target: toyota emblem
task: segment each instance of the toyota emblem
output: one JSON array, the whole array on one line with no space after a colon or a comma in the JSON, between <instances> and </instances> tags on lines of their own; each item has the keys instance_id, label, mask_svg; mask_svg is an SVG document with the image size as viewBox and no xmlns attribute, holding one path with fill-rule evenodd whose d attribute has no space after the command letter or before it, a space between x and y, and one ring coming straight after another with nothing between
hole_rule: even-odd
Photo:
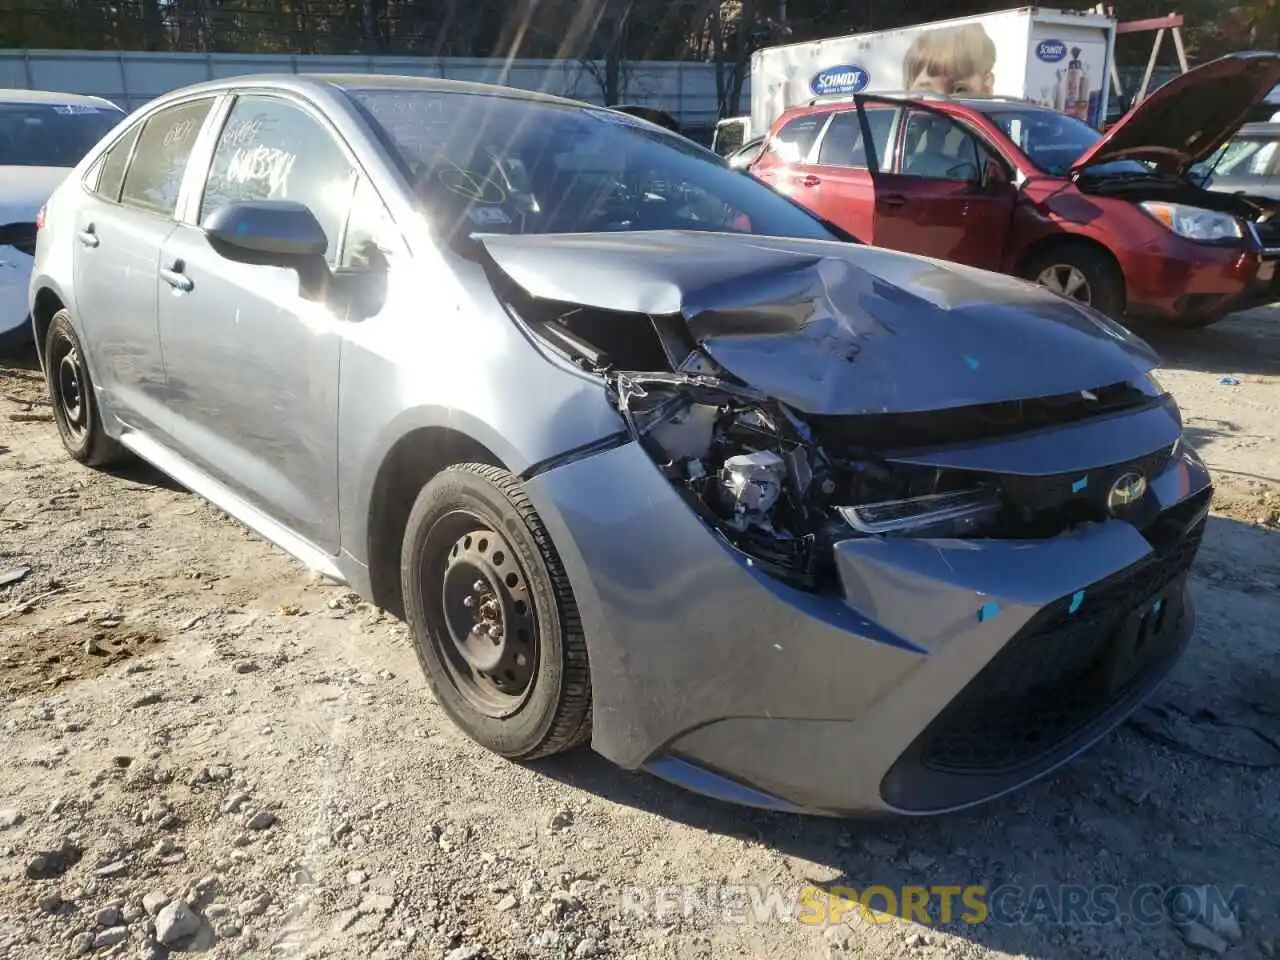
<instances>
[{"instance_id":1,"label":"toyota emblem","mask_svg":"<svg viewBox=\"0 0 1280 960\"><path fill-rule=\"evenodd\" d=\"M1113 483L1107 495L1107 504L1108 512L1114 517L1120 516L1144 497L1147 489L1147 480L1142 473L1135 471L1128 471L1121 474Z\"/></svg>"}]
</instances>

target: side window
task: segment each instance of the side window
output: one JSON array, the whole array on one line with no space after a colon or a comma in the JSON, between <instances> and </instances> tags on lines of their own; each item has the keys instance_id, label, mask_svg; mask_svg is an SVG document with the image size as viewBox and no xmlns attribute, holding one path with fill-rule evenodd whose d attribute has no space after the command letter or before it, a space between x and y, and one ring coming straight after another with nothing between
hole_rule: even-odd
<instances>
[{"instance_id":1,"label":"side window","mask_svg":"<svg viewBox=\"0 0 1280 960\"><path fill-rule=\"evenodd\" d=\"M133 147L139 136L142 124L134 124L105 154L96 166L98 173L96 184L93 188L96 193L106 199L115 202L119 200L125 172Z\"/></svg>"},{"instance_id":2,"label":"side window","mask_svg":"<svg viewBox=\"0 0 1280 960\"><path fill-rule=\"evenodd\" d=\"M923 111L912 111L908 113L902 149L901 174L908 176L963 181L977 180L981 174L981 153L974 137L953 120Z\"/></svg>"},{"instance_id":3,"label":"side window","mask_svg":"<svg viewBox=\"0 0 1280 960\"><path fill-rule=\"evenodd\" d=\"M328 261L335 265L341 253L342 232L352 200L354 170L332 134L303 108L280 98L248 95L237 99L222 130L214 154L199 214L201 220L216 209L229 203L268 200L289 200L305 204L318 219L328 238Z\"/></svg>"},{"instance_id":4,"label":"side window","mask_svg":"<svg viewBox=\"0 0 1280 960\"><path fill-rule=\"evenodd\" d=\"M147 120L138 137L132 160L124 176L120 199L122 203L166 216L173 215L189 157L203 123L212 105L212 99L205 99L164 109Z\"/></svg>"},{"instance_id":5,"label":"side window","mask_svg":"<svg viewBox=\"0 0 1280 960\"><path fill-rule=\"evenodd\" d=\"M826 114L801 115L787 122L775 135L770 145L770 152L776 154L781 161L795 163L804 161L810 152L815 141L827 118Z\"/></svg>"},{"instance_id":6,"label":"side window","mask_svg":"<svg viewBox=\"0 0 1280 960\"><path fill-rule=\"evenodd\" d=\"M824 134L819 148L818 163L823 165L865 168L869 165L857 110L836 113ZM891 109L868 109L866 113L868 124L871 129L877 162L881 169L885 168L891 130L896 111Z\"/></svg>"},{"instance_id":7,"label":"side window","mask_svg":"<svg viewBox=\"0 0 1280 960\"><path fill-rule=\"evenodd\" d=\"M1278 141L1270 141L1261 147L1252 166L1252 173L1260 179L1271 179L1275 165Z\"/></svg>"},{"instance_id":8,"label":"side window","mask_svg":"<svg viewBox=\"0 0 1280 960\"><path fill-rule=\"evenodd\" d=\"M381 259L385 264L387 251L393 255L403 250L403 240L383 203L367 179L360 175L355 187L340 260L338 265L340 269L362 270L378 266Z\"/></svg>"}]
</instances>

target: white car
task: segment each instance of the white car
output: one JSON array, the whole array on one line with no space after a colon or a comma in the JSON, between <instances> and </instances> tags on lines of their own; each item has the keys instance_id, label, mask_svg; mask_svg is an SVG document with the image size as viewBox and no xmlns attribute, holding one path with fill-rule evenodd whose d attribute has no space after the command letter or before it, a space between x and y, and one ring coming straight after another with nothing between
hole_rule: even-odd
<instances>
[{"instance_id":1,"label":"white car","mask_svg":"<svg viewBox=\"0 0 1280 960\"><path fill-rule=\"evenodd\" d=\"M28 310L28 287L35 246L37 215L51 193L92 147L126 115L115 103L97 97L38 91L0 89L0 348L13 347L32 339Z\"/></svg>"}]
</instances>

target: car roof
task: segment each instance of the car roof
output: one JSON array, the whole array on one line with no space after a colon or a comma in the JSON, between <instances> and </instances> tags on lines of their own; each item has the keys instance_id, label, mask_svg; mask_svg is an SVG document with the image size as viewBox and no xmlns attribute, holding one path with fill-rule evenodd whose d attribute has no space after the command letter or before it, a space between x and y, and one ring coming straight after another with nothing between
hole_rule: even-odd
<instances>
[{"instance_id":1,"label":"car roof","mask_svg":"<svg viewBox=\"0 0 1280 960\"><path fill-rule=\"evenodd\" d=\"M160 99L167 99L203 92L218 92L246 87L279 89L303 93L312 93L336 87L345 90L403 90L481 95L582 108L593 105L540 92L492 84L436 78L387 74L287 73L266 73L234 76L190 85L170 92Z\"/></svg>"},{"instance_id":2,"label":"car roof","mask_svg":"<svg viewBox=\"0 0 1280 960\"><path fill-rule=\"evenodd\" d=\"M1038 110L1052 113L1057 112L1025 99L995 95L987 96L968 94L961 98L916 91L866 92L868 109L880 106L888 107L905 104L918 104L942 111L966 114L986 113L996 109ZM854 94L819 98L788 108L779 118L779 122L806 115L817 115L852 106L855 100Z\"/></svg>"},{"instance_id":3,"label":"car roof","mask_svg":"<svg viewBox=\"0 0 1280 960\"><path fill-rule=\"evenodd\" d=\"M48 104L90 106L109 106L114 109L120 109L116 104L102 97L63 92L25 89L0 89L0 103Z\"/></svg>"}]
</instances>

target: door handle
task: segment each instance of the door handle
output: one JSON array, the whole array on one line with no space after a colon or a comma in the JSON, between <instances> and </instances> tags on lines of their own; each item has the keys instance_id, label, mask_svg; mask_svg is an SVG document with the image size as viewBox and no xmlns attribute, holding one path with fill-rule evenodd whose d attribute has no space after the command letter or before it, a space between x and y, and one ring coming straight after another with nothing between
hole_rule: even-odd
<instances>
[{"instance_id":1,"label":"door handle","mask_svg":"<svg viewBox=\"0 0 1280 960\"><path fill-rule=\"evenodd\" d=\"M890 207L903 207L908 201L906 196L897 194L888 194L879 198L884 205Z\"/></svg>"},{"instance_id":2,"label":"door handle","mask_svg":"<svg viewBox=\"0 0 1280 960\"><path fill-rule=\"evenodd\" d=\"M799 180L800 185L806 187L813 187L817 186L821 183L821 179L815 175L805 175Z\"/></svg>"},{"instance_id":3,"label":"door handle","mask_svg":"<svg viewBox=\"0 0 1280 960\"><path fill-rule=\"evenodd\" d=\"M96 234L94 225L91 223L82 231L78 232L78 238L81 244L88 248L95 248L100 245L100 240Z\"/></svg>"},{"instance_id":4,"label":"door handle","mask_svg":"<svg viewBox=\"0 0 1280 960\"><path fill-rule=\"evenodd\" d=\"M189 292L194 286L193 281L185 275L183 261L177 260L169 267L162 267L159 272L162 279L177 291L182 292Z\"/></svg>"}]
</instances>

